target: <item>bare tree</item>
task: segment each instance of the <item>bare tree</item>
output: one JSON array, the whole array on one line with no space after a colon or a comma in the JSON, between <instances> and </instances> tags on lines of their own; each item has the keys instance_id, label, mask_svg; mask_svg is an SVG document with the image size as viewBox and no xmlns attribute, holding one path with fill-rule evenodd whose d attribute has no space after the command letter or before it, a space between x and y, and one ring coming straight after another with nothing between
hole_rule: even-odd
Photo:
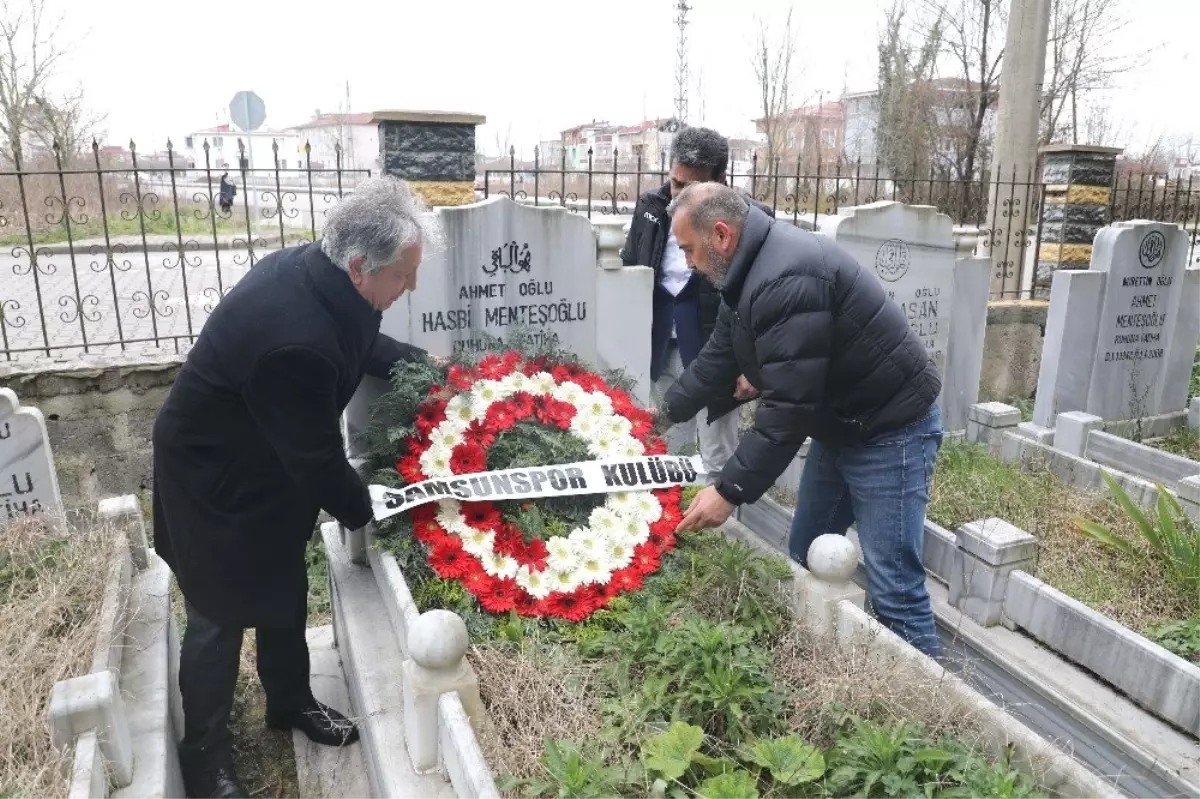
<instances>
[{"instance_id":1,"label":"bare tree","mask_svg":"<svg viewBox=\"0 0 1200 799\"><path fill-rule=\"evenodd\" d=\"M790 4L785 21L776 38L768 33L766 21L760 19L753 64L761 102L760 109L762 116L759 122L760 132L765 135L768 170L783 151L786 139L788 113L791 108L793 89L793 63L796 45L796 32L793 26L793 9Z\"/></svg>"},{"instance_id":2,"label":"bare tree","mask_svg":"<svg viewBox=\"0 0 1200 799\"><path fill-rule=\"evenodd\" d=\"M1084 104L1091 93L1109 87L1113 76L1133 68L1145 55L1116 56L1112 52L1112 38L1128 24L1116 14L1121 0L1053 0L1045 82L1041 110L1042 127L1041 140L1043 144L1065 139L1071 142L1081 142L1081 129L1086 128Z\"/></svg>"},{"instance_id":3,"label":"bare tree","mask_svg":"<svg viewBox=\"0 0 1200 799\"><path fill-rule=\"evenodd\" d=\"M936 145L937 129L935 113L936 98L932 82L940 45L940 21L935 21L923 40L914 44L904 35L902 27L906 11L901 0L897 0L887 13L878 46L879 63L878 84L878 112L875 132L875 147L878 162L894 177L911 173L919 174L927 170Z\"/></svg>"},{"instance_id":4,"label":"bare tree","mask_svg":"<svg viewBox=\"0 0 1200 799\"><path fill-rule=\"evenodd\" d=\"M106 117L89 109L85 104L82 87L55 100L37 95L33 101L35 110L27 121L29 129L40 145L48 151L57 145L64 165L69 164L87 150L89 144L97 135Z\"/></svg>"},{"instance_id":5,"label":"bare tree","mask_svg":"<svg viewBox=\"0 0 1200 799\"><path fill-rule=\"evenodd\" d=\"M22 157L37 99L49 95L49 84L63 53L54 40L54 32L61 21L46 22L44 0L29 0L28 4L4 1L0 5L0 132L6 139L13 158L19 161Z\"/></svg>"}]
</instances>

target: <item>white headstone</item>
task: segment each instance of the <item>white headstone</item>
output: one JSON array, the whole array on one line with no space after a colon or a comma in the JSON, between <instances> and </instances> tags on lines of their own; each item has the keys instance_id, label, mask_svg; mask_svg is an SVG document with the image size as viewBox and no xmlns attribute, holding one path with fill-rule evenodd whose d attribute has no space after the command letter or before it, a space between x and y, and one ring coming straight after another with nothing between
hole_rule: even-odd
<instances>
[{"instance_id":1,"label":"white headstone","mask_svg":"<svg viewBox=\"0 0 1200 799\"><path fill-rule=\"evenodd\" d=\"M1187 269L1189 237L1180 226L1150 222L1124 222L1102 229L1094 239L1092 270L1107 272L1106 285L1086 410L1105 419L1131 419L1184 409L1187 398L1187 385L1200 331L1200 271Z\"/></svg>"},{"instance_id":2,"label":"white headstone","mask_svg":"<svg viewBox=\"0 0 1200 799\"><path fill-rule=\"evenodd\" d=\"M15 392L7 388L0 388L0 523L28 516L40 516L52 521L61 519L63 514L62 502L53 459L42 414L37 408L22 407Z\"/></svg>"},{"instance_id":3,"label":"white headstone","mask_svg":"<svg viewBox=\"0 0 1200 799\"><path fill-rule=\"evenodd\" d=\"M596 296L597 240L589 220L557 207L537 208L519 204L504 196L478 203L437 209L446 229L447 249L428 258L419 271L418 288L384 314L381 331L399 340L419 346L436 356L448 356L461 350L476 351L483 348L483 333L502 339L515 328L556 333L559 345L589 363L596 363Z\"/></svg>"},{"instance_id":4,"label":"white headstone","mask_svg":"<svg viewBox=\"0 0 1200 799\"><path fill-rule=\"evenodd\" d=\"M889 296L900 306L910 324L931 354L944 383L941 398L945 430L960 430L966 427L968 408L977 401L988 300L987 259L961 258L951 218L931 206L907 205L889 200L865 205L840 209L838 215L820 220L820 231L832 238L882 283Z\"/></svg>"},{"instance_id":5,"label":"white headstone","mask_svg":"<svg viewBox=\"0 0 1200 799\"><path fill-rule=\"evenodd\" d=\"M1091 270L1059 270L1054 277L1035 408L1035 422L1050 427L1061 412L1083 411L1108 421L1141 418L1184 409L1187 399L1188 383L1200 333L1200 269L1187 267L1189 236L1180 226L1165 223L1136 221L1116 223L1099 231L1094 240Z\"/></svg>"}]
</instances>

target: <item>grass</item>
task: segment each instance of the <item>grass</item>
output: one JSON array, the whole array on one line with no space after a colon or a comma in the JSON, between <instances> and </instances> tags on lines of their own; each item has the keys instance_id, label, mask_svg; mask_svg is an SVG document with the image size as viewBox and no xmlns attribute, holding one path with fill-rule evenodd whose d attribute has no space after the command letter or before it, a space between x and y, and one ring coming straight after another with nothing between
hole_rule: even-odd
<instances>
[{"instance_id":1,"label":"grass","mask_svg":"<svg viewBox=\"0 0 1200 799\"><path fill-rule=\"evenodd\" d=\"M244 638L230 727L234 738L234 760L238 775L251 796L275 799L300 796L292 733L267 729L265 723L266 697L258 678L254 633L247 629ZM309 579L309 627L321 626L331 622L331 607L324 552L319 537L309 544L307 555ZM174 611L182 634L185 625L182 596L172 577Z\"/></svg>"},{"instance_id":2,"label":"grass","mask_svg":"<svg viewBox=\"0 0 1200 799\"><path fill-rule=\"evenodd\" d=\"M1141 542L1132 524L1111 498L1077 492L1044 468L1022 471L1019 465L993 459L982 446L957 442L945 443L935 471L928 518L951 531L967 521L997 516L1034 535L1039 543L1036 577L1139 633L1146 634L1151 626L1196 614L1198 601L1168 582L1146 549L1139 547L1140 558L1131 559L1107 549L1081 536L1072 520L1080 515L1100 522L1132 541Z\"/></svg>"},{"instance_id":3,"label":"grass","mask_svg":"<svg viewBox=\"0 0 1200 799\"><path fill-rule=\"evenodd\" d=\"M52 687L56 682L88 673L98 636L99 614L112 555L120 538L107 527L67 529L63 535L55 533L36 521L13 523L0 530L0 681L5 687L0 698L0 796L67 796L70 755L52 749L45 714Z\"/></svg>"},{"instance_id":4,"label":"grass","mask_svg":"<svg viewBox=\"0 0 1200 799\"><path fill-rule=\"evenodd\" d=\"M1157 448L1167 452L1191 459L1200 461L1200 431L1187 425L1178 428L1170 435L1157 440L1152 444Z\"/></svg>"},{"instance_id":5,"label":"grass","mask_svg":"<svg viewBox=\"0 0 1200 799\"><path fill-rule=\"evenodd\" d=\"M177 219L171 208L160 209L157 218L150 209L144 219L146 235L177 235L176 218L179 224L180 232L184 237L212 235L212 222L209 218L199 219L191 209L182 206ZM110 237L140 236L142 231L137 214L130 214L131 218L127 218L119 211L107 214L107 224L91 214L85 224L71 224L70 237L73 241L95 238L103 238L106 226ZM216 230L219 235L246 235L245 215L235 210L232 217L226 218L217 213ZM42 245L68 242L66 226L55 225L32 233L34 245ZM24 232L0 236L0 246L27 246L29 242ZM202 211L207 214L206 205Z\"/></svg>"}]
</instances>

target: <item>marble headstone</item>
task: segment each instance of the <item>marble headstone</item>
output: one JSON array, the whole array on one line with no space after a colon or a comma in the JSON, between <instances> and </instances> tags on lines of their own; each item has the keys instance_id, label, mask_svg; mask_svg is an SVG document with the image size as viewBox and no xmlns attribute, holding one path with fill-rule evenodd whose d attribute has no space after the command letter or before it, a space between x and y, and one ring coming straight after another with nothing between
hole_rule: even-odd
<instances>
[{"instance_id":1,"label":"marble headstone","mask_svg":"<svg viewBox=\"0 0 1200 799\"><path fill-rule=\"evenodd\" d=\"M1200 269L1187 267L1188 235L1180 226L1165 223L1136 221L1111 224L1096 235L1090 271L1055 272L1034 422L1051 428L1059 412L1084 411L1110 421L1139 418L1183 410L1187 399L1188 381L1200 334Z\"/></svg>"},{"instance_id":2,"label":"marble headstone","mask_svg":"<svg viewBox=\"0 0 1200 799\"><path fill-rule=\"evenodd\" d=\"M10 388L0 388L0 504L0 524L27 516L41 516L52 521L62 519L63 508L52 454L42 414L37 408L21 406L17 396Z\"/></svg>"},{"instance_id":3,"label":"marble headstone","mask_svg":"<svg viewBox=\"0 0 1200 799\"><path fill-rule=\"evenodd\" d=\"M597 237L589 220L559 207L539 208L518 204L505 196L469 205L436 208L446 231L446 249L427 255L419 271L417 289L399 300L383 316L381 331L400 341L419 346L435 357L484 349L488 336L502 339L518 328L534 334L554 333L559 347L570 351L588 363L597 364ZM353 443L369 421L369 406L387 386L383 382L367 377L344 414L351 454L357 454Z\"/></svg>"},{"instance_id":4,"label":"marble headstone","mask_svg":"<svg viewBox=\"0 0 1200 799\"><path fill-rule=\"evenodd\" d=\"M977 400L986 320L989 276L987 259L959 258L951 218L932 207L884 201L840 210L838 215L820 220L820 231L846 249L868 272L881 282L889 297L900 306L912 330L919 336L934 360L943 381L941 401L945 430L965 430L967 409Z\"/></svg>"}]
</instances>

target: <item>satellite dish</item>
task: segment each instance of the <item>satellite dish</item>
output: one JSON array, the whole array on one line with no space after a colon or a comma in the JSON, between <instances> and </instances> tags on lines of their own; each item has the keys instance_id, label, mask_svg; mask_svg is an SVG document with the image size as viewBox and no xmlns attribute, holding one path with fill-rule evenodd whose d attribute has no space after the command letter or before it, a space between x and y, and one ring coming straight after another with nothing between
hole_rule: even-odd
<instances>
[{"instance_id":1,"label":"satellite dish","mask_svg":"<svg viewBox=\"0 0 1200 799\"><path fill-rule=\"evenodd\" d=\"M265 103L254 91L239 91L233 98L229 107L231 121L244 131L253 131L262 126L266 115Z\"/></svg>"}]
</instances>

